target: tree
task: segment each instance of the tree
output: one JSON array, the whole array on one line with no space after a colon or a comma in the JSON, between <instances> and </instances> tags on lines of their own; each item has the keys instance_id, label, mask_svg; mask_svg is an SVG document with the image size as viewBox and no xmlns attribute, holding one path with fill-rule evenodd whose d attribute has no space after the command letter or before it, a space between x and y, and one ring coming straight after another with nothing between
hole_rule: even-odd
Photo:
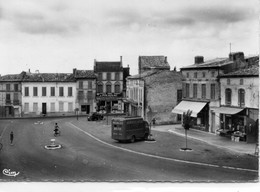
<instances>
[{"instance_id":1,"label":"tree","mask_svg":"<svg viewBox=\"0 0 260 192\"><path fill-rule=\"evenodd\" d=\"M185 130L186 146L185 148L180 148L183 150L193 150L189 148L187 146L187 129L188 131L190 127L191 128L193 124L193 121L191 116L192 112L193 111L189 110L185 113L184 111L183 116L183 123L182 125Z\"/></svg>"}]
</instances>

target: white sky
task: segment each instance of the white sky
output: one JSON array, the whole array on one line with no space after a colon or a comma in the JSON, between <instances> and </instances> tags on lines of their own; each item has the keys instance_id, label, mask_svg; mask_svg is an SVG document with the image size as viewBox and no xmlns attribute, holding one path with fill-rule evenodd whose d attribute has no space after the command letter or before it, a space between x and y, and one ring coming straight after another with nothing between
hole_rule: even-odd
<instances>
[{"instance_id":1,"label":"white sky","mask_svg":"<svg viewBox=\"0 0 260 192\"><path fill-rule=\"evenodd\" d=\"M245 55L258 54L259 34L259 0L253 0L0 0L0 75L20 73L29 69L33 72L37 69L41 72L72 72L72 68L83 69L93 69L94 59L101 61L119 61L122 55L124 68L129 64L131 75L137 74L138 60L138 55L164 55L168 57L171 69L193 64L195 55L203 55L205 60L220 57L227 57L229 52L229 43L232 43L232 51L243 51Z\"/></svg>"}]
</instances>

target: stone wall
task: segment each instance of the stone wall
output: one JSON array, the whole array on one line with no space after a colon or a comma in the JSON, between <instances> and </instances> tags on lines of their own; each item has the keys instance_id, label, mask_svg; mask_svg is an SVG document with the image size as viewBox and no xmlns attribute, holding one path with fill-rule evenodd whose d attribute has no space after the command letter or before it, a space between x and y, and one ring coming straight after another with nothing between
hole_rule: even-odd
<instances>
[{"instance_id":1,"label":"stone wall","mask_svg":"<svg viewBox=\"0 0 260 192\"><path fill-rule=\"evenodd\" d=\"M149 105L152 111L152 115L156 120L156 124L162 124L177 123L177 114L171 113L172 109L177 105L177 90L181 90L182 88L182 81L181 83L182 76L180 72L173 71L169 71L161 70L163 71L158 71L150 75L145 77L145 98L146 114L149 110L148 111Z\"/></svg>"}]
</instances>

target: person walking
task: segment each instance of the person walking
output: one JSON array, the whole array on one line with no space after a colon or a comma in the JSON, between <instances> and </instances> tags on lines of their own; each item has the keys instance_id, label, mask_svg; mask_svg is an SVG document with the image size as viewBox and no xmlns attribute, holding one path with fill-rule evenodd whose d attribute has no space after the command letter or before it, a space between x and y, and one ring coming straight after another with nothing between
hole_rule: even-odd
<instances>
[{"instance_id":1,"label":"person walking","mask_svg":"<svg viewBox=\"0 0 260 192\"><path fill-rule=\"evenodd\" d=\"M14 137L13 131L11 131L10 136L10 143L12 146Z\"/></svg>"}]
</instances>

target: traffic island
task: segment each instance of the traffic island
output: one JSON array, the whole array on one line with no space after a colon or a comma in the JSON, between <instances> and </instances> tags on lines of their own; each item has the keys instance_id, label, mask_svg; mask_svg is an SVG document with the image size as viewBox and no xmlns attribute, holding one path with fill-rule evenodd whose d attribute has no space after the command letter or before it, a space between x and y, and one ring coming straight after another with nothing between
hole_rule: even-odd
<instances>
[{"instance_id":1,"label":"traffic island","mask_svg":"<svg viewBox=\"0 0 260 192\"><path fill-rule=\"evenodd\" d=\"M180 148L180 151L184 151L189 152L194 151L190 148Z\"/></svg>"},{"instance_id":2,"label":"traffic island","mask_svg":"<svg viewBox=\"0 0 260 192\"><path fill-rule=\"evenodd\" d=\"M145 142L150 143L155 143L156 142L155 138L152 137L152 134L150 134L146 140Z\"/></svg>"},{"instance_id":3,"label":"traffic island","mask_svg":"<svg viewBox=\"0 0 260 192\"><path fill-rule=\"evenodd\" d=\"M59 144L55 144L55 139L52 139L50 140L51 144L49 145L45 145L45 149L51 150L56 149L60 149L61 147L61 145Z\"/></svg>"}]
</instances>

